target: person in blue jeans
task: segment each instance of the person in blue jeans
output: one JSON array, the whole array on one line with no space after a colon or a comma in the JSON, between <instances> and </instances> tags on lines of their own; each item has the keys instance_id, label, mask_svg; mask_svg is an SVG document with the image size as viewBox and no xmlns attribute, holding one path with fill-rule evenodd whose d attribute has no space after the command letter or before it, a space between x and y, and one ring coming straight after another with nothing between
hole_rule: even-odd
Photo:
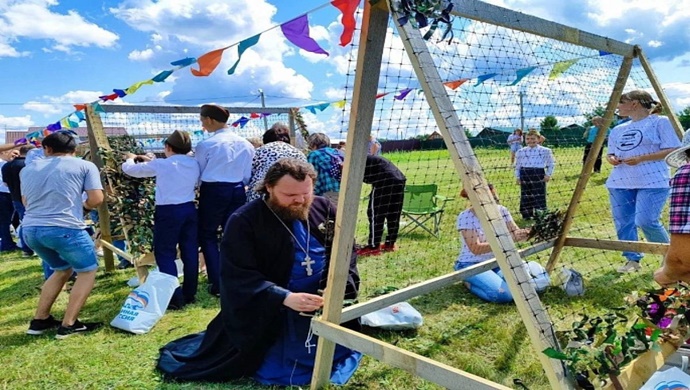
<instances>
[{"instance_id":1,"label":"person in blue jeans","mask_svg":"<svg viewBox=\"0 0 690 390\"><path fill-rule=\"evenodd\" d=\"M472 206L471 206L459 214L456 225L461 236L462 248L454 266L455 271L475 265L495 257L490 246L486 241L486 237ZM513 298L502 273L499 268L493 269L465 279L465 284L471 293L483 300L496 303L505 303L512 302ZM507 225L514 241L526 241L530 230L526 228L522 229L517 226L507 208L498 204L499 211ZM532 272L533 282L538 292L549 285L549 278L541 266L533 262L529 262L534 264L525 263L527 269L540 271ZM468 198L466 190L464 188L459 195L464 198ZM492 185L488 185L494 197L499 202Z\"/></svg>"},{"instance_id":2,"label":"person in blue jeans","mask_svg":"<svg viewBox=\"0 0 690 390\"><path fill-rule=\"evenodd\" d=\"M46 158L26 166L20 173L23 202L26 208L22 230L25 241L54 272L43 285L35 314L26 334L38 335L57 327L56 338L61 339L96 329L101 323L80 322L78 316L93 288L98 267L93 241L86 231L83 217L84 209L92 210L102 203L104 196L99 171L93 163L74 157L77 142L68 131L57 131L47 136L42 143ZM75 271L78 276L70 294L62 322L51 316L52 307L62 288ZM88 198L82 202L82 192L86 192Z\"/></svg>"},{"instance_id":3,"label":"person in blue jeans","mask_svg":"<svg viewBox=\"0 0 690 390\"><path fill-rule=\"evenodd\" d=\"M669 243L669 234L660 221L661 213L670 193L669 181L670 177L669 168L664 161L665 157L680 146L680 141L667 117L657 115L662 109L661 104L653 99L649 93L639 90L635 90L622 95L618 106L619 114L632 119L613 128L609 136L607 160L613 167L606 183L609 194L612 215L619 240L638 241L638 227L649 242ZM621 273L633 272L641 269L640 262L643 256L640 252L626 251L622 253L628 262L616 270Z\"/></svg>"}]
</instances>

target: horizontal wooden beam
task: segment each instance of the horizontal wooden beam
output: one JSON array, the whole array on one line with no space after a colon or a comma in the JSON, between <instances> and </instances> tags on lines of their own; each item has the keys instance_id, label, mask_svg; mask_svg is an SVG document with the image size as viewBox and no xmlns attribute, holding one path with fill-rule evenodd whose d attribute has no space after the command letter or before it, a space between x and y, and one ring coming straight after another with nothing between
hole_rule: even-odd
<instances>
[{"instance_id":1,"label":"horizontal wooden beam","mask_svg":"<svg viewBox=\"0 0 690 390\"><path fill-rule=\"evenodd\" d=\"M199 114L200 106L149 106L127 105L101 105L102 109L107 113L142 113L165 114ZM284 114L289 114L291 108L285 107L224 107L231 113L240 114L256 112L257 113Z\"/></svg>"},{"instance_id":2,"label":"horizontal wooden beam","mask_svg":"<svg viewBox=\"0 0 690 390\"><path fill-rule=\"evenodd\" d=\"M630 251L661 255L665 255L668 249L669 244L631 241L623 241L596 239L584 238L568 237L565 241L565 246L618 251Z\"/></svg>"},{"instance_id":3,"label":"horizontal wooden beam","mask_svg":"<svg viewBox=\"0 0 690 390\"><path fill-rule=\"evenodd\" d=\"M100 244L104 247L116 254L120 256L133 263L134 258L131 254L121 250L113 245L109 242L102 239L100 239Z\"/></svg>"},{"instance_id":4,"label":"horizontal wooden beam","mask_svg":"<svg viewBox=\"0 0 690 390\"><path fill-rule=\"evenodd\" d=\"M366 302L353 305L343 309L340 322L342 323L361 317L361 316L386 307L409 299L429 293L461 281L470 277L497 267L496 259L494 258L472 266L413 285L404 288L372 299ZM519 255L523 258L550 248L554 245L555 239L537 244L531 247L518 251Z\"/></svg>"},{"instance_id":5,"label":"horizontal wooden beam","mask_svg":"<svg viewBox=\"0 0 690 390\"><path fill-rule=\"evenodd\" d=\"M634 57L634 46L620 41L586 32L578 29L537 17L490 4L477 0L465 0L454 3L453 15L488 23L540 36L578 45L627 57Z\"/></svg>"},{"instance_id":6,"label":"horizontal wooden beam","mask_svg":"<svg viewBox=\"0 0 690 390\"><path fill-rule=\"evenodd\" d=\"M476 390L497 389L508 390L510 388L420 355L405 350L379 340L340 326L315 318L312 322L312 327L314 334L377 359L391 366L396 367L444 387L450 389Z\"/></svg>"}]
</instances>

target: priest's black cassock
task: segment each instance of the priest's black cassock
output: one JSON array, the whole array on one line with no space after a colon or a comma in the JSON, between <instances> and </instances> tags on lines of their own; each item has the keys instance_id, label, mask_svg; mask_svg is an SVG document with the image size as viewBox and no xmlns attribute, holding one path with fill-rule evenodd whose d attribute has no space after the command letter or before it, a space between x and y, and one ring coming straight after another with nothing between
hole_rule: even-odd
<instances>
[{"instance_id":1,"label":"priest's black cassock","mask_svg":"<svg viewBox=\"0 0 690 390\"><path fill-rule=\"evenodd\" d=\"M284 292L288 285L293 264L295 260L295 248L292 237L285 227L261 199L249 203L236 211L228 220L221 244L221 311L209 324L205 332L189 335L174 341L161 348L157 368L163 373L165 378L182 381L205 381L218 382L253 375L262 363L267 350L271 347L280 332L279 325L290 309L283 305ZM312 204L308 220L310 233L326 248L327 263L332 243L332 235L323 231L327 221L335 221L335 208L329 200L316 196ZM346 300L356 298L359 285L359 278L356 266L356 256L353 249L345 296ZM325 288L327 274L325 271L320 285ZM288 227L292 222L286 221Z\"/></svg>"}]
</instances>

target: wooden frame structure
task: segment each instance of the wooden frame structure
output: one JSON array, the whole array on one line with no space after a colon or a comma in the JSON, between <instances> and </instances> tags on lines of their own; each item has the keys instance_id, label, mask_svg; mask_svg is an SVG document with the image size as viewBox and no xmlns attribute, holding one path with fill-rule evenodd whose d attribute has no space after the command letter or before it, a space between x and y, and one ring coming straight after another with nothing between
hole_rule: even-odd
<instances>
[{"instance_id":1,"label":"wooden frame structure","mask_svg":"<svg viewBox=\"0 0 690 390\"><path fill-rule=\"evenodd\" d=\"M140 282L144 281L148 274L148 266L155 265L155 259L152 253L147 253L138 257L117 248L112 244L114 238L110 226L110 214L108 209L107 196L105 200L98 208L101 237L100 242L104 249L104 260L107 272L113 271L115 267L113 254L119 255L134 264ZM141 106L119 105L103 105L102 110L106 113L132 113L165 114L199 114L199 107L185 106ZM90 151L96 151L100 149L111 150L100 115L90 104L86 106L86 117ZM226 107L230 113L241 114L256 112L275 114L285 114L289 116L288 125L290 131L291 139L295 140L295 123L294 114L290 108L272 107ZM100 169L106 164L98 153L91 153L91 160ZM167 134L147 134L143 135L132 135L134 139L153 138L162 138ZM107 177L101 177L106 189L109 183ZM127 231L123 236L126 240ZM110 164L117 164L113 160Z\"/></svg>"},{"instance_id":2,"label":"wooden frame structure","mask_svg":"<svg viewBox=\"0 0 690 390\"><path fill-rule=\"evenodd\" d=\"M396 22L396 27L459 175L466 188L473 188L468 194L471 203L484 205L475 209L483 230L496 232L487 238L495 259L446 275L343 309L343 297L351 247L354 237L358 203L361 191L367 144L371 130L388 18L392 11L394 21L399 17L386 2L380 1L373 6L365 0L347 140L351 157L345 161L336 225L335 238L322 317L312 320L313 332L319 336L315 369L311 384L312 390L324 387L329 381L335 343L358 350L391 365L450 389L506 389L501 385L342 327L339 324L395 303L436 290L498 266L502 270L534 349L553 389L571 389L575 386L561 362L547 357L541 351L549 347L559 349L550 319L521 264L523 256L552 249L547 269L553 269L564 246L569 246L617 250L634 247L638 250L650 253L665 253L668 245L597 240L568 237L574 214L588 181L597 153L589 154L567 211L565 224L558 238L518 252L489 190L481 167L472 150L458 117L420 32L408 24L401 26ZM667 98L639 47L592 34L570 27L475 0L464 0L455 4L454 15L623 56L623 62L606 109L605 122L610 124L635 58L639 59L663 105L669 107ZM596 151L602 147L606 132L599 132L591 150ZM622 378L627 388L634 389L639 383ZM682 133L678 120L672 115L672 123L678 134Z\"/></svg>"}]
</instances>

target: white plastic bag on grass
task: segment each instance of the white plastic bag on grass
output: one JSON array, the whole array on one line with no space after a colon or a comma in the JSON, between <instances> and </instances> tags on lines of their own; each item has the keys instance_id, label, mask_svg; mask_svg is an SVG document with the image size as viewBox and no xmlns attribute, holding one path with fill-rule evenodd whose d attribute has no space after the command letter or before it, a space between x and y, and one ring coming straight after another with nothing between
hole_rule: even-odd
<instances>
[{"instance_id":1,"label":"white plastic bag on grass","mask_svg":"<svg viewBox=\"0 0 690 390\"><path fill-rule=\"evenodd\" d=\"M673 366L672 368L654 373L640 390L676 389L680 390L689 388L690 382L690 376L678 368Z\"/></svg>"},{"instance_id":2,"label":"white plastic bag on grass","mask_svg":"<svg viewBox=\"0 0 690 390\"><path fill-rule=\"evenodd\" d=\"M401 302L362 316L361 319L361 324L366 326L375 327L388 330L394 330L415 329L423 324L423 320L422 315L407 302Z\"/></svg>"},{"instance_id":3,"label":"white plastic bag on grass","mask_svg":"<svg viewBox=\"0 0 690 390\"><path fill-rule=\"evenodd\" d=\"M144 283L129 294L119 313L113 320L110 325L117 328L136 334L143 334L149 332L164 314L175 290L179 286L179 282L176 277L153 270L149 274Z\"/></svg>"}]
</instances>

